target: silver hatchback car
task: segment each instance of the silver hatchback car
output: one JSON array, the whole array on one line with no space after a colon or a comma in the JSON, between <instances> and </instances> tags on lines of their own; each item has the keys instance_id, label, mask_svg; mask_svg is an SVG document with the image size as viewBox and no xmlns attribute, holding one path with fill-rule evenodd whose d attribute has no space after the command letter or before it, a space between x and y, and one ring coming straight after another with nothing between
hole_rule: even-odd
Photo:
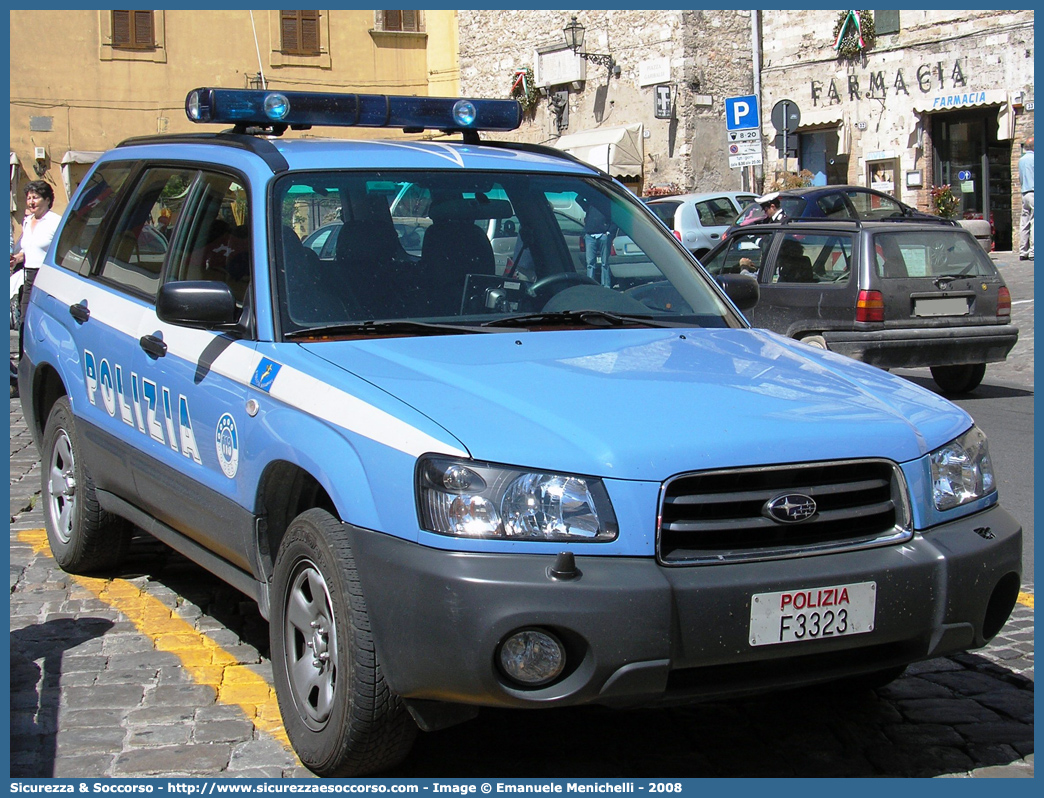
<instances>
[{"instance_id":1,"label":"silver hatchback car","mask_svg":"<svg viewBox=\"0 0 1044 798\"><path fill-rule=\"evenodd\" d=\"M724 232L732 225L743 208L755 200L755 194L748 192L712 192L670 196L647 201L648 208L670 228L681 243L698 258L702 258L707 252L719 243Z\"/></svg>"}]
</instances>

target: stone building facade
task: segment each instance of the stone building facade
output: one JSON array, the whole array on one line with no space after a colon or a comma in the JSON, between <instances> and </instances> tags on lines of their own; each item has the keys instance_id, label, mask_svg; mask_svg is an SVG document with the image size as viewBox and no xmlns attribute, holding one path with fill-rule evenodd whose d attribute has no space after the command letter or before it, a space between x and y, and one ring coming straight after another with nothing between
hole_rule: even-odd
<instances>
[{"instance_id":1,"label":"stone building facade","mask_svg":"<svg viewBox=\"0 0 1044 798\"><path fill-rule=\"evenodd\" d=\"M813 183L871 185L919 208L932 210L930 187L948 183L960 201L959 216L992 220L997 249L1009 249L1022 207L1016 167L1023 141L1033 133L1034 12L1030 10L947 10L870 12L876 36L852 58L841 57L835 47L835 27L844 11L707 11L499 11L459 11L460 81L463 95L507 96L520 71L529 66L540 93L516 139L562 146L582 156L604 152L614 130L628 129L617 150L638 150L614 164L610 146L605 167L638 193L766 188L778 184L785 174L807 170ZM745 168L741 158L730 157L726 98L757 97L760 121L759 163ZM794 102L801 118L788 141L794 153L784 162L775 144L772 110L782 99ZM587 31L582 52L611 57L620 74L592 58L585 61L566 46L563 31L574 14ZM657 93L669 88L673 104L667 119L656 113Z\"/></svg>"},{"instance_id":2,"label":"stone building facade","mask_svg":"<svg viewBox=\"0 0 1044 798\"><path fill-rule=\"evenodd\" d=\"M838 57L834 30L842 11L775 11L762 14L761 108L767 111L784 98L797 102L801 119L796 131L796 157L788 161L789 170L808 169L819 184L846 183L876 187L916 207L932 210L930 187L948 185L959 200L959 217L992 219L996 249L1011 249L1013 221L1016 241L1021 202L1016 166L1023 141L1033 133L1034 12L1002 10L874 12L874 39L850 59ZM784 169L775 147L767 147L764 167L767 176ZM769 141L775 132L763 114L763 136Z\"/></svg>"},{"instance_id":3,"label":"stone building facade","mask_svg":"<svg viewBox=\"0 0 1044 798\"><path fill-rule=\"evenodd\" d=\"M640 166L631 159L621 169L612 163L609 170L638 193L671 187L675 190L741 188L742 174L729 168L722 97L752 93L751 13L746 11L615 10L603 11L459 11L460 66L461 93L474 96L507 96L519 71L530 66L541 93L516 139L553 145L563 136L575 137L596 131L639 125L632 137L638 144ZM587 31L582 52L611 56L620 74L602 64L584 60L566 47L563 30L574 14ZM655 115L657 86L669 86L673 102L668 119Z\"/></svg>"}]
</instances>

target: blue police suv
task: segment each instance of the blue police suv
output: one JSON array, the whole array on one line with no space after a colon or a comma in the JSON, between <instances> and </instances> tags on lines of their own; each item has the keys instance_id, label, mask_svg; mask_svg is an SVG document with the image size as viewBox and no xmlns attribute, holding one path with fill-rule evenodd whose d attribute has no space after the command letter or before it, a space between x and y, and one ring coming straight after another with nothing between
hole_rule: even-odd
<instances>
[{"instance_id":1,"label":"blue police suv","mask_svg":"<svg viewBox=\"0 0 1044 798\"><path fill-rule=\"evenodd\" d=\"M556 150L488 140L487 133L517 128L521 111L514 101L201 88L186 97L188 119L223 131L127 140L100 158L74 195L31 293L19 376L21 403L42 456L42 501L52 555L70 572L114 572L136 525L255 598L270 627L274 679L286 731L302 762L321 775L354 775L386 770L407 756L415 734L467 720L482 707L641 706L842 680L888 680L912 662L985 645L1004 625L1020 588L1022 530L1000 504L986 439L964 410L882 370L749 326L741 314L758 296L746 274L711 279L645 206L607 175ZM573 257L562 210L604 215L631 243L626 261L603 247L590 262ZM279 137L284 130L328 126L395 127L427 136L370 141ZM302 239L333 221L342 222L334 249L316 253Z\"/></svg>"}]
</instances>

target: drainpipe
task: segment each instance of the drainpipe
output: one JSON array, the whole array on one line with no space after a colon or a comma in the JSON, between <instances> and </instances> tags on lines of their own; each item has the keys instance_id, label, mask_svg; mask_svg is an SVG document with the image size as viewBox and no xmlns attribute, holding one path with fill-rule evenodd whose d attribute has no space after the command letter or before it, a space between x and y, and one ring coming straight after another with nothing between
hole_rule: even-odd
<instances>
[{"instance_id":1,"label":"drainpipe","mask_svg":"<svg viewBox=\"0 0 1044 798\"><path fill-rule=\"evenodd\" d=\"M760 10L751 10L751 37L753 84L753 90L759 109L759 120L761 116L761 14ZM749 183L748 190L755 191L755 183L758 167L752 166L748 168L747 175ZM762 148L764 155L764 146Z\"/></svg>"}]
</instances>

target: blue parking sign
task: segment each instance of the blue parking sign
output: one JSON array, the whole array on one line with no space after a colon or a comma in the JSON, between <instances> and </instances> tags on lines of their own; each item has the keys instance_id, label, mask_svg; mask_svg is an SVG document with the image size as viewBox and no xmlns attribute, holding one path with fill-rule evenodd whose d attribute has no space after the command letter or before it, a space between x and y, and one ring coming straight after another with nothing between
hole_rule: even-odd
<instances>
[{"instance_id":1,"label":"blue parking sign","mask_svg":"<svg viewBox=\"0 0 1044 798\"><path fill-rule=\"evenodd\" d=\"M756 95L743 96L726 98L725 103L727 129L728 131L752 128L760 128L759 109Z\"/></svg>"}]
</instances>

